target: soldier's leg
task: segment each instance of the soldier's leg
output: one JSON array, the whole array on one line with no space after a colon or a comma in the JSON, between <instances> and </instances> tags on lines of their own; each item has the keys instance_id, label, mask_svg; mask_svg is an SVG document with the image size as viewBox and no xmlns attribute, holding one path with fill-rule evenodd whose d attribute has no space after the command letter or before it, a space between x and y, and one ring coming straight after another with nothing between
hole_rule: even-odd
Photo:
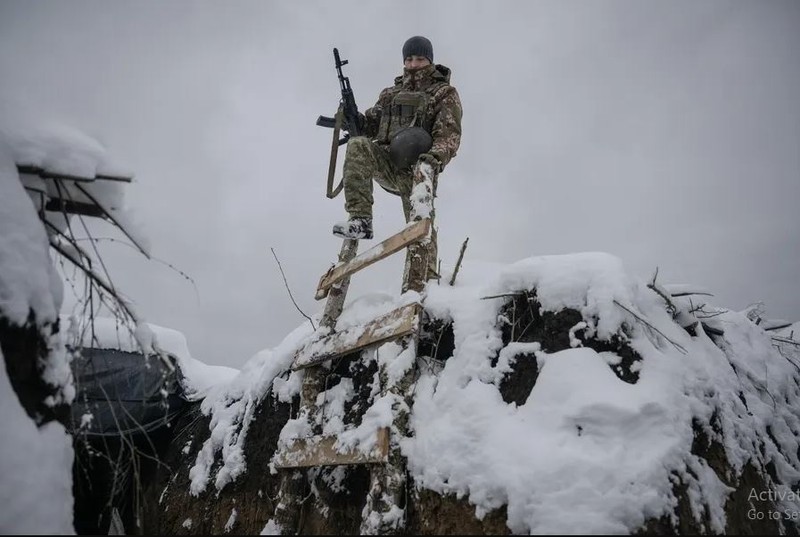
<instances>
[{"instance_id":1,"label":"soldier's leg","mask_svg":"<svg viewBox=\"0 0 800 537\"><path fill-rule=\"evenodd\" d=\"M438 270L438 241L437 230L435 224L435 211L434 202L436 194L436 190L438 178L435 174L432 180L432 196L430 202L431 209L430 214L431 222L432 226L430 240L425 246L425 251L427 270L424 280L437 279L440 277ZM413 174L409 174L405 179L401 193L401 198L406 221L409 222L411 217L411 204L410 197L414 184L422 178Z\"/></svg>"},{"instance_id":2,"label":"soldier's leg","mask_svg":"<svg viewBox=\"0 0 800 537\"><path fill-rule=\"evenodd\" d=\"M372 217L373 195L373 179L379 180L386 172L388 157L385 150L375 144L366 137L361 136L349 139L343 170L344 176L345 209L351 217Z\"/></svg>"}]
</instances>

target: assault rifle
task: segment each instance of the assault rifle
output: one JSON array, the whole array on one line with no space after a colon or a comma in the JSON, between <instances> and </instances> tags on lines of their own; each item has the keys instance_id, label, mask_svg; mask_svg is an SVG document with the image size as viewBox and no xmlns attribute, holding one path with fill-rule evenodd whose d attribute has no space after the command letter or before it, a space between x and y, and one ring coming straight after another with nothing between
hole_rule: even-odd
<instances>
[{"instance_id":1,"label":"assault rifle","mask_svg":"<svg viewBox=\"0 0 800 537\"><path fill-rule=\"evenodd\" d=\"M342 139L338 141L339 146L346 143L350 136L356 136L360 135L359 122L359 114L352 89L348 77L345 77L342 72L342 67L348 63L348 60L341 61L338 49L334 47L333 51L335 62L335 66L340 84L341 92L341 97L339 110L343 115L343 128L349 132ZM319 116L316 123L319 126L330 128L336 128L336 118L323 116Z\"/></svg>"},{"instance_id":2,"label":"assault rifle","mask_svg":"<svg viewBox=\"0 0 800 537\"><path fill-rule=\"evenodd\" d=\"M334 47L333 51L335 62L335 66L341 89L341 98L337 112L333 118L320 115L316 121L316 125L334 129L329 167L327 190L327 198L335 198L344 186L341 182L334 190L333 186L333 177L335 172L338 147L346 143L350 137L360 135L359 120L359 114L352 89L350 85L349 78L344 76L342 72L342 67L347 64L348 60L341 61L338 49ZM339 140L339 133L342 128L348 132Z\"/></svg>"}]
</instances>

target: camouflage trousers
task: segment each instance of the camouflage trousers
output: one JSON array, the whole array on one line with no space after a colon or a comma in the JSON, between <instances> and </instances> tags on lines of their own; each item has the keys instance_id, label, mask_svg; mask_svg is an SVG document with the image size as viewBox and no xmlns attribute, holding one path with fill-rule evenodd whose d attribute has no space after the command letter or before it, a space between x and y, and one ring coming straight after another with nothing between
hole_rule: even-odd
<instances>
[{"instance_id":1,"label":"camouflage trousers","mask_svg":"<svg viewBox=\"0 0 800 537\"><path fill-rule=\"evenodd\" d=\"M400 197L406 222L409 221L411 209L410 197L415 180L412 170L400 170L395 167L389 156L388 147L378 145L366 137L361 136L352 138L348 141L343 173L344 177L345 208L351 217L372 217L373 195L373 179L385 190ZM425 280L438 278L437 266L438 254L436 228L433 224L430 239L425 249L428 269ZM438 177L434 176L432 196L435 200ZM435 211L431 210L432 225L435 217Z\"/></svg>"}]
</instances>

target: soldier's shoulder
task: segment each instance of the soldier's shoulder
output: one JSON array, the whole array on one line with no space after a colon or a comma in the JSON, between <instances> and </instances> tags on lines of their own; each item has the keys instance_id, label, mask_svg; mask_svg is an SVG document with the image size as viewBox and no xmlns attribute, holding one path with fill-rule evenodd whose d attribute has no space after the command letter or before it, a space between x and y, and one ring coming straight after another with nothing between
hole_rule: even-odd
<instances>
[{"instance_id":1,"label":"soldier's shoulder","mask_svg":"<svg viewBox=\"0 0 800 537\"><path fill-rule=\"evenodd\" d=\"M450 84L450 81L452 72L450 68L444 65L440 64L436 64L435 69L433 75L435 81L443 83Z\"/></svg>"},{"instance_id":2,"label":"soldier's shoulder","mask_svg":"<svg viewBox=\"0 0 800 537\"><path fill-rule=\"evenodd\" d=\"M448 101L453 100L457 101L461 99L460 98L457 90L454 86L447 82L443 82L436 85L433 92L434 98L438 101Z\"/></svg>"}]
</instances>

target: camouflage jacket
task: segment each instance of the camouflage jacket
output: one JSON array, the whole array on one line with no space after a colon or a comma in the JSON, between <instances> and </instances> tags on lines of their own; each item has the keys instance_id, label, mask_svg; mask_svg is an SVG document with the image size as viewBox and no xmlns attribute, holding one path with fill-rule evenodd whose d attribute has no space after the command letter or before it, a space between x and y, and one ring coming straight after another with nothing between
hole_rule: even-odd
<instances>
[{"instance_id":1,"label":"camouflage jacket","mask_svg":"<svg viewBox=\"0 0 800 537\"><path fill-rule=\"evenodd\" d=\"M395 78L394 86L386 88L380 93L377 103L364 112L363 133L379 144L388 144L394 134L405 127L420 126L432 135L433 145L430 151L444 166L455 156L460 145L461 131L462 108L459 96L455 88L449 84L451 70L443 65L434 64L415 71L404 70L404 74Z\"/></svg>"}]
</instances>

